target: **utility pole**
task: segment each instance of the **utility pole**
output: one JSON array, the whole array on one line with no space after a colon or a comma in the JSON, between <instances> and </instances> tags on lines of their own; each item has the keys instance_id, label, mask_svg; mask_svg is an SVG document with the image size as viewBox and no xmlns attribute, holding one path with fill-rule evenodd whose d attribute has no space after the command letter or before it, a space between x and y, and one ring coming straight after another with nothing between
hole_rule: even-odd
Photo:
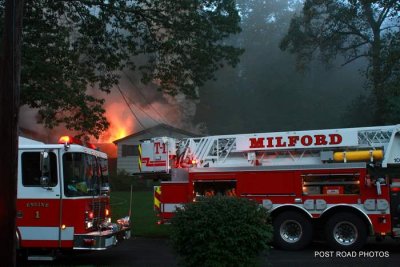
<instances>
[{"instance_id":1,"label":"utility pole","mask_svg":"<svg viewBox=\"0 0 400 267\"><path fill-rule=\"evenodd\" d=\"M16 266L16 207L17 185L18 134L18 125L20 86L21 52L22 18L23 0L5 0L4 21L3 34L0 46L0 136L1 143L0 148L0 243L2 247L0 254L1 266Z\"/></svg>"}]
</instances>

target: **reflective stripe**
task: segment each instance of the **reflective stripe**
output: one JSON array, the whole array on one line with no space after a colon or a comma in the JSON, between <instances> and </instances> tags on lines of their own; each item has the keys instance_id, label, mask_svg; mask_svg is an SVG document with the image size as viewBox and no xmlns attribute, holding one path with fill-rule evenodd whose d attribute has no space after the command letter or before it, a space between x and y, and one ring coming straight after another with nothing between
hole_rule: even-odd
<instances>
[{"instance_id":1,"label":"reflective stripe","mask_svg":"<svg viewBox=\"0 0 400 267\"><path fill-rule=\"evenodd\" d=\"M140 156L139 155L138 161L138 165L140 173L142 170L142 164Z\"/></svg>"},{"instance_id":2,"label":"reflective stripe","mask_svg":"<svg viewBox=\"0 0 400 267\"><path fill-rule=\"evenodd\" d=\"M155 196L154 201L154 206L159 209L160 209L160 205L161 203Z\"/></svg>"},{"instance_id":3,"label":"reflective stripe","mask_svg":"<svg viewBox=\"0 0 400 267\"><path fill-rule=\"evenodd\" d=\"M159 194L160 196L161 194L161 186L155 186L155 192Z\"/></svg>"},{"instance_id":4,"label":"reflective stripe","mask_svg":"<svg viewBox=\"0 0 400 267\"><path fill-rule=\"evenodd\" d=\"M156 209L160 210L161 200L160 202L161 192L161 186L154 186L154 205Z\"/></svg>"},{"instance_id":5,"label":"reflective stripe","mask_svg":"<svg viewBox=\"0 0 400 267\"><path fill-rule=\"evenodd\" d=\"M21 234L21 240L59 240L59 234L60 228L58 227L18 227L19 230ZM68 227L63 230L61 230L61 240L73 240L74 231L74 227Z\"/></svg>"},{"instance_id":6,"label":"reflective stripe","mask_svg":"<svg viewBox=\"0 0 400 267\"><path fill-rule=\"evenodd\" d=\"M140 143L138 147L139 152L138 163L139 170L141 173L142 165L142 159L141 155L142 157L142 151Z\"/></svg>"},{"instance_id":7,"label":"reflective stripe","mask_svg":"<svg viewBox=\"0 0 400 267\"><path fill-rule=\"evenodd\" d=\"M141 163L144 163L146 167L162 167L166 166L166 160L151 160L150 158L146 157L141 159Z\"/></svg>"}]
</instances>

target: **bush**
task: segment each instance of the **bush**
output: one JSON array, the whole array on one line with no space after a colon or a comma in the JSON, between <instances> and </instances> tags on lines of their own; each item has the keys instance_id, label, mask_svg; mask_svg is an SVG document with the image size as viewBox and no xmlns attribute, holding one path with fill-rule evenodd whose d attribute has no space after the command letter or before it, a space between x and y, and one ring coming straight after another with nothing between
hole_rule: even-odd
<instances>
[{"instance_id":1,"label":"bush","mask_svg":"<svg viewBox=\"0 0 400 267\"><path fill-rule=\"evenodd\" d=\"M255 202L244 198L228 197L211 197L200 201L187 204L181 209L178 209L171 221L171 240L175 251L179 254L182 265L195 267L202 266L206 267L211 266L251 266L256 264L257 257L260 253L268 248L268 243L272 238L272 227L269 222L269 217L267 211L261 206Z\"/></svg>"}]
</instances>

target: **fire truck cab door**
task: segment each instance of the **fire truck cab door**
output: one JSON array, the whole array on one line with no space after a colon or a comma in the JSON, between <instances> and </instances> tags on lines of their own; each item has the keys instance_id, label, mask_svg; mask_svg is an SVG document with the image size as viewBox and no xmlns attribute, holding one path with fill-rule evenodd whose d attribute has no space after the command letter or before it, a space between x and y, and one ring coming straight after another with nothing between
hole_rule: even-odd
<instances>
[{"instance_id":1,"label":"fire truck cab door","mask_svg":"<svg viewBox=\"0 0 400 267\"><path fill-rule=\"evenodd\" d=\"M62 237L60 226L61 188L60 184L59 157L57 150L20 149L18 158L17 213L16 221L20 247L59 247L61 243Z\"/></svg>"}]
</instances>

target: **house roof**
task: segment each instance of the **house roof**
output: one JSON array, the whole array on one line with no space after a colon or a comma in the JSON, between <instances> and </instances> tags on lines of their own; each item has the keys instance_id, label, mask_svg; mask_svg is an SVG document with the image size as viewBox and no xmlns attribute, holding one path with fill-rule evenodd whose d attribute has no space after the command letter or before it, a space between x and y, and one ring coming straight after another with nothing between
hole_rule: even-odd
<instances>
[{"instance_id":1,"label":"house roof","mask_svg":"<svg viewBox=\"0 0 400 267\"><path fill-rule=\"evenodd\" d=\"M113 143L116 144L120 142L130 138L135 137L149 133L157 131L158 129L162 129L162 128L179 133L191 137L195 137L200 136L200 135L181 129L162 123L157 125L138 132L132 134L127 136L120 139L114 140Z\"/></svg>"},{"instance_id":2,"label":"house roof","mask_svg":"<svg viewBox=\"0 0 400 267\"><path fill-rule=\"evenodd\" d=\"M109 158L117 158L117 146L115 144L111 143L94 143L95 146L99 148L100 151L105 153L107 154Z\"/></svg>"}]
</instances>

